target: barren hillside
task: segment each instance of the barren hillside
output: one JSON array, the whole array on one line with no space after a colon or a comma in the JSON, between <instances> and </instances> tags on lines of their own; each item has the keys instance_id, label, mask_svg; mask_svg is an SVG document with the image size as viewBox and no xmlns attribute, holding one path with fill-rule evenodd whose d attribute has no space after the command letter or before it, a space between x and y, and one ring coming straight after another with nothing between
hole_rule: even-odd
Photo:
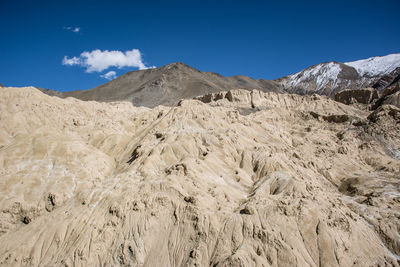
<instances>
[{"instance_id":1,"label":"barren hillside","mask_svg":"<svg viewBox=\"0 0 400 267\"><path fill-rule=\"evenodd\" d=\"M0 265L23 266L362 266L399 266L400 244L399 230L400 226L400 110L393 105L384 105L370 112L339 103L322 96L305 96L238 90L206 95L193 100L184 100L174 107L159 106L153 109L133 106L127 102L102 103L50 96L30 88L0 88Z\"/></svg>"},{"instance_id":2,"label":"barren hillside","mask_svg":"<svg viewBox=\"0 0 400 267\"><path fill-rule=\"evenodd\" d=\"M61 97L74 97L81 100L106 102L117 101L128 101L137 106L143 106L152 108L159 105L171 106L175 105L182 98L188 99L208 93L213 93L236 88L241 88L249 90L255 89L267 92L271 91L278 92L283 91L283 87L276 82L267 80L260 79L256 80L249 77L239 75L230 77L225 77L216 73L200 71L180 62L177 62L153 69L134 71L129 72L111 81L89 90L79 90L68 92L62 92L45 89L41 89L44 93Z\"/></svg>"}]
</instances>

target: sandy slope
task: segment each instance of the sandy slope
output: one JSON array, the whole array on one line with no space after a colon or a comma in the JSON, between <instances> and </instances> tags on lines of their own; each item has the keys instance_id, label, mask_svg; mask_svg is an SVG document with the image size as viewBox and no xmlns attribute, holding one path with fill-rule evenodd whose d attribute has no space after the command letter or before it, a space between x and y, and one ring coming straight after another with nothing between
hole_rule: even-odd
<instances>
[{"instance_id":1,"label":"sandy slope","mask_svg":"<svg viewBox=\"0 0 400 267\"><path fill-rule=\"evenodd\" d=\"M205 96L196 100L183 100L175 107L137 108L128 103L107 103L85 102L71 98L63 99L48 96L33 88L0 88L0 263L4 265L51 266L261 266L399 266L400 244L400 196L399 192L400 156L400 109L386 104L370 114L319 96L300 96L237 90Z\"/></svg>"}]
</instances>

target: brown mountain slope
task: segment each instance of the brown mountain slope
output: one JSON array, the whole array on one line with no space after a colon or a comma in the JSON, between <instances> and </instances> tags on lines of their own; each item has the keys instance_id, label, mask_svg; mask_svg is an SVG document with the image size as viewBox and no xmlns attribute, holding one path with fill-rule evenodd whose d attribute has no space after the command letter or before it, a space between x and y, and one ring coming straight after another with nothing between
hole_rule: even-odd
<instances>
[{"instance_id":1,"label":"brown mountain slope","mask_svg":"<svg viewBox=\"0 0 400 267\"><path fill-rule=\"evenodd\" d=\"M237 88L241 88L250 90L255 89L263 91L281 91L281 86L274 82L261 79L257 80L244 76L225 77L215 73L207 72L201 72L182 63L174 63L159 68L130 72L100 86L90 90L68 92L62 93L63 97L71 96L83 100L92 100L105 102L118 101L127 101L131 102L136 106L154 107L158 105L163 105L170 106L176 104L181 98L191 98L208 93L217 92Z\"/></svg>"},{"instance_id":2,"label":"brown mountain slope","mask_svg":"<svg viewBox=\"0 0 400 267\"><path fill-rule=\"evenodd\" d=\"M204 103L198 100L184 100L174 107L157 107L153 109L134 107L128 103L109 103L85 102L73 98L63 99L46 95L33 88L0 88L0 264L31 266L309 266L398 266L400 214L399 174L400 110L386 104L372 113L356 109L319 96L303 96L238 90L202 97Z\"/></svg>"}]
</instances>

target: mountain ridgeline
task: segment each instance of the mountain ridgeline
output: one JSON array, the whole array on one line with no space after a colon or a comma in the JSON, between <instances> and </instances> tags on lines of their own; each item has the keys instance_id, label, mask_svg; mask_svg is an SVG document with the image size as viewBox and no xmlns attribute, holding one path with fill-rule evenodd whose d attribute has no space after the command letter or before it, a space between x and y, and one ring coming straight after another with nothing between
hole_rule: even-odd
<instances>
[{"instance_id":1,"label":"mountain ridgeline","mask_svg":"<svg viewBox=\"0 0 400 267\"><path fill-rule=\"evenodd\" d=\"M104 102L117 101L127 101L131 102L136 106L154 107L158 105L164 105L169 106L174 105L181 99L186 99L210 93L228 90L234 88L257 89L264 92L274 91L283 92L283 88L277 82L259 79L257 80L244 76L239 76L225 77L215 73L209 72L201 72L185 64L179 62L174 63L158 68L130 72L102 85L90 90L75 91L62 93L61 97L67 97L71 96L83 100L92 100Z\"/></svg>"},{"instance_id":2,"label":"mountain ridgeline","mask_svg":"<svg viewBox=\"0 0 400 267\"><path fill-rule=\"evenodd\" d=\"M103 102L128 101L137 106L154 107L160 105L173 106L181 99L188 99L207 94L219 92L238 88L248 90L256 89L264 92L293 93L303 95L320 94L333 98L336 93L346 89L359 89L370 87L382 91L400 79L400 54L393 54L381 57L374 57L363 60L345 63L333 62L327 62L315 65L299 72L276 80L255 79L241 75L225 77L216 73L199 71L183 63L173 63L159 68L135 71L127 73L111 81L89 90L79 90L68 92L62 92L46 89L37 88L48 95L63 97L74 97L86 101L91 100Z\"/></svg>"}]
</instances>

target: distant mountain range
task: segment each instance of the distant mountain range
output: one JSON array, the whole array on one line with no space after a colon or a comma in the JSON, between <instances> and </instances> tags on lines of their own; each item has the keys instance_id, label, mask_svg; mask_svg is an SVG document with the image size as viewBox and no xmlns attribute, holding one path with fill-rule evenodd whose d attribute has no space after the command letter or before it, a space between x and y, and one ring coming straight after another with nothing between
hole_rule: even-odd
<instances>
[{"instance_id":1,"label":"distant mountain range","mask_svg":"<svg viewBox=\"0 0 400 267\"><path fill-rule=\"evenodd\" d=\"M359 89L367 87L373 87L380 91L399 80L400 74L400 54L393 54L381 57L374 57L363 60L343 63L335 62L327 62L315 65L297 73L275 80L254 79L244 76L225 77L216 73L199 71L183 63L173 63L159 68L135 71L127 73L109 82L89 90L80 90L68 92L61 92L40 88L44 93L61 97L73 97L83 100L91 100L104 102L117 101L130 101L136 106L153 107L159 105L174 105L182 98L191 98L209 93L213 93L238 88L250 90L256 89L266 92L270 91L303 94L319 94L333 97L335 93L345 89Z\"/></svg>"}]
</instances>

